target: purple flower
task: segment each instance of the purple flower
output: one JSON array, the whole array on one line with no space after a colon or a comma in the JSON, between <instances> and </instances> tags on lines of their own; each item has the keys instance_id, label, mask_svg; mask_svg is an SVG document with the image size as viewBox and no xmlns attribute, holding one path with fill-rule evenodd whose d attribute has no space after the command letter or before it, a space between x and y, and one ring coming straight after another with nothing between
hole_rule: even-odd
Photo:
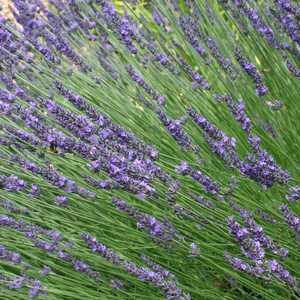
<instances>
[{"instance_id":1,"label":"purple flower","mask_svg":"<svg viewBox=\"0 0 300 300\"><path fill-rule=\"evenodd\" d=\"M164 26L165 24L164 18L163 17L157 9L153 8L152 12L152 16L155 23L160 26Z\"/></svg>"},{"instance_id":2,"label":"purple flower","mask_svg":"<svg viewBox=\"0 0 300 300\"><path fill-rule=\"evenodd\" d=\"M126 66L126 68L127 71L132 80L134 81L145 90L145 92L151 96L158 104L163 106L165 103L165 97L162 95L161 95L156 91L149 85L148 85L142 77L142 76L137 73L131 65Z\"/></svg>"},{"instance_id":3,"label":"purple flower","mask_svg":"<svg viewBox=\"0 0 300 300\"><path fill-rule=\"evenodd\" d=\"M175 168L177 173L181 175L185 175L190 174L192 170L188 163L186 161L182 161L180 165Z\"/></svg>"},{"instance_id":4,"label":"purple flower","mask_svg":"<svg viewBox=\"0 0 300 300\"><path fill-rule=\"evenodd\" d=\"M18 253L8 250L5 246L1 245L0 246L0 260L5 260L12 263L18 265L16 264L21 264L22 260L21 255Z\"/></svg>"},{"instance_id":5,"label":"purple flower","mask_svg":"<svg viewBox=\"0 0 300 300\"><path fill-rule=\"evenodd\" d=\"M191 45L201 57L205 59L207 55L207 51L206 50L201 43L200 39L202 35L198 29L199 28L196 19L191 17L181 15L179 21L180 25L184 32L186 38Z\"/></svg>"},{"instance_id":6,"label":"purple flower","mask_svg":"<svg viewBox=\"0 0 300 300\"><path fill-rule=\"evenodd\" d=\"M124 212L134 218L137 222L137 227L140 229L145 230L149 232L151 236L163 242L169 242L173 239L176 232L175 228L167 221L162 222L150 215L142 213L137 209L127 204L124 200L113 198L112 202L119 210Z\"/></svg>"},{"instance_id":7,"label":"purple flower","mask_svg":"<svg viewBox=\"0 0 300 300\"><path fill-rule=\"evenodd\" d=\"M192 142L190 138L187 134L182 127L182 123L181 120L178 120L174 121L166 116L166 115L162 110L158 109L156 112L160 120L171 135L174 139L183 149L187 150L191 148L192 144Z\"/></svg>"},{"instance_id":8,"label":"purple flower","mask_svg":"<svg viewBox=\"0 0 300 300\"><path fill-rule=\"evenodd\" d=\"M250 273L251 269L251 266L249 264L238 258L234 257L227 253L225 253L225 259L236 269L245 272Z\"/></svg>"},{"instance_id":9,"label":"purple flower","mask_svg":"<svg viewBox=\"0 0 300 300\"><path fill-rule=\"evenodd\" d=\"M256 87L256 92L258 96L264 96L268 91L267 85L266 87L264 84L257 84Z\"/></svg>"},{"instance_id":10,"label":"purple flower","mask_svg":"<svg viewBox=\"0 0 300 300\"><path fill-rule=\"evenodd\" d=\"M286 258L288 254L289 253L287 249L278 247L274 241L267 235L265 233L262 227L257 224L253 218L249 215L241 214L246 226L251 233L254 240L260 242L262 246L269 250L275 254L279 255L282 258Z\"/></svg>"},{"instance_id":11,"label":"purple flower","mask_svg":"<svg viewBox=\"0 0 300 300\"><path fill-rule=\"evenodd\" d=\"M268 88L262 83L262 77L260 73L257 70L254 64L250 63L247 59L242 56L242 53L240 48L236 48L235 51L235 56L237 60L240 65L245 71L252 79L256 86L256 91L259 96L263 96L264 95L268 92Z\"/></svg>"},{"instance_id":12,"label":"purple flower","mask_svg":"<svg viewBox=\"0 0 300 300\"><path fill-rule=\"evenodd\" d=\"M64 206L68 205L68 198L66 196L60 195L55 197L55 202L60 206Z\"/></svg>"},{"instance_id":13,"label":"purple flower","mask_svg":"<svg viewBox=\"0 0 300 300\"><path fill-rule=\"evenodd\" d=\"M60 258L65 261L71 262L73 258L70 254L62 250L59 250L57 254L58 258Z\"/></svg>"},{"instance_id":14,"label":"purple flower","mask_svg":"<svg viewBox=\"0 0 300 300\"><path fill-rule=\"evenodd\" d=\"M211 147L212 151L222 158L225 162L231 166L238 167L241 162L238 155L236 151L236 141L234 137L229 137L222 131L209 122L207 119L195 112L192 108L188 108L187 112L192 118L197 125L203 130L204 136L207 141Z\"/></svg>"},{"instance_id":15,"label":"purple flower","mask_svg":"<svg viewBox=\"0 0 300 300\"><path fill-rule=\"evenodd\" d=\"M8 200L0 200L0 206L7 210L7 211L18 214L27 215L29 214L29 210L26 208L15 206L17 205L13 202Z\"/></svg>"},{"instance_id":16,"label":"purple flower","mask_svg":"<svg viewBox=\"0 0 300 300\"><path fill-rule=\"evenodd\" d=\"M17 276L7 285L9 289L19 289L23 287L23 285L26 281L26 277L22 276Z\"/></svg>"},{"instance_id":17,"label":"purple flower","mask_svg":"<svg viewBox=\"0 0 300 300\"><path fill-rule=\"evenodd\" d=\"M173 278L170 273L165 270L160 266L152 262L149 258L145 257L141 258L146 261L146 263L151 265L151 268L155 269L155 272L147 268L138 266L134 263L126 260L121 259L118 254L111 250L103 244L99 243L96 238L89 235L89 234L84 233L80 235L86 243L93 252L97 252L106 259L116 265L117 265L127 272L131 274L140 280L151 284L155 286L163 292L167 299L179 299L186 300L191 299L189 295L184 293L177 285L176 278Z\"/></svg>"},{"instance_id":18,"label":"purple flower","mask_svg":"<svg viewBox=\"0 0 300 300\"><path fill-rule=\"evenodd\" d=\"M52 271L50 267L48 266L44 266L43 269L42 268L40 272L42 276L46 276Z\"/></svg>"},{"instance_id":19,"label":"purple flower","mask_svg":"<svg viewBox=\"0 0 300 300\"><path fill-rule=\"evenodd\" d=\"M139 42L140 38L138 35L137 28L136 24L132 21L127 12L122 18L116 11L114 5L110 2L104 1L101 5L103 17L108 27L116 33L118 37L132 54L137 54L138 50L134 44L134 41Z\"/></svg>"},{"instance_id":20,"label":"purple flower","mask_svg":"<svg viewBox=\"0 0 300 300\"><path fill-rule=\"evenodd\" d=\"M288 201L293 202L294 202L300 199L300 186L297 186L289 188L288 194L285 197Z\"/></svg>"},{"instance_id":21,"label":"purple flower","mask_svg":"<svg viewBox=\"0 0 300 300\"><path fill-rule=\"evenodd\" d=\"M283 215L286 222L290 228L294 230L297 234L300 234L300 218L296 215L292 213L289 209L287 205L281 205L279 208L281 211Z\"/></svg>"},{"instance_id":22,"label":"purple flower","mask_svg":"<svg viewBox=\"0 0 300 300\"><path fill-rule=\"evenodd\" d=\"M14 175L9 175L11 176L0 176L0 187L3 186L3 188L10 192L17 192L22 191L26 188L27 184L24 180L20 179L18 176Z\"/></svg>"},{"instance_id":23,"label":"purple flower","mask_svg":"<svg viewBox=\"0 0 300 300\"><path fill-rule=\"evenodd\" d=\"M193 194L194 193L189 193L189 194L195 201L201 205L205 206L209 208L214 208L215 206L215 204L211 201L207 200L200 196Z\"/></svg>"},{"instance_id":24,"label":"purple flower","mask_svg":"<svg viewBox=\"0 0 300 300\"><path fill-rule=\"evenodd\" d=\"M141 257L142 261L148 265L151 269L157 273L158 273L164 278L175 278L175 275L171 273L171 272L160 265L156 263L147 256L143 255L141 255Z\"/></svg>"},{"instance_id":25,"label":"purple flower","mask_svg":"<svg viewBox=\"0 0 300 300\"><path fill-rule=\"evenodd\" d=\"M233 79L237 78L236 77L236 71L230 58L225 58L221 52L220 48L218 47L217 43L213 38L208 36L208 37L205 38L205 42L207 46L210 50L212 55L216 60L223 70L228 73L231 77Z\"/></svg>"},{"instance_id":26,"label":"purple flower","mask_svg":"<svg viewBox=\"0 0 300 300\"><path fill-rule=\"evenodd\" d=\"M273 259L274 260L270 260L269 259L268 264L272 272L278 271L277 270L278 266L278 262L277 261Z\"/></svg>"},{"instance_id":27,"label":"purple flower","mask_svg":"<svg viewBox=\"0 0 300 300\"><path fill-rule=\"evenodd\" d=\"M124 285L123 281L116 279L111 279L110 281L110 285L113 290L118 290L123 288L124 286Z\"/></svg>"},{"instance_id":28,"label":"purple flower","mask_svg":"<svg viewBox=\"0 0 300 300\"><path fill-rule=\"evenodd\" d=\"M282 169L275 163L274 158L265 151L260 148L259 140L253 140L251 136L249 136L248 140L254 150L254 153L249 153L246 158L241 165L240 168L241 173L261 184L265 187L268 188L272 186L277 182L281 184L287 184L290 178L288 172Z\"/></svg>"},{"instance_id":29,"label":"purple flower","mask_svg":"<svg viewBox=\"0 0 300 300\"><path fill-rule=\"evenodd\" d=\"M187 162L182 162L181 165L180 165L176 167L176 171L178 174L185 175L190 175L193 179L201 184L204 188L206 192L211 194L214 195L218 195L220 191L220 189L219 184L213 181L210 177L205 175L200 171L198 171L194 169L187 164Z\"/></svg>"},{"instance_id":30,"label":"purple flower","mask_svg":"<svg viewBox=\"0 0 300 300\"><path fill-rule=\"evenodd\" d=\"M39 280L35 280L33 284L33 288L32 286L29 290L29 297L30 299L39 296L40 293L41 295L42 287L41 282Z\"/></svg>"},{"instance_id":31,"label":"purple flower","mask_svg":"<svg viewBox=\"0 0 300 300\"><path fill-rule=\"evenodd\" d=\"M197 89L199 87L205 90L210 90L211 88L211 86L206 79L197 72L193 70L193 68L187 63L183 57L180 57L179 60L180 64L189 75L193 81L192 86L193 89Z\"/></svg>"},{"instance_id":32,"label":"purple flower","mask_svg":"<svg viewBox=\"0 0 300 300\"><path fill-rule=\"evenodd\" d=\"M245 256L249 257L252 260L257 264L261 264L265 256L265 252L261 244L258 240L253 239L250 235L248 230L246 228L242 228L238 222L236 222L234 217L230 217L227 219L228 223L229 232L233 234L235 236L241 247L241 249Z\"/></svg>"},{"instance_id":33,"label":"purple flower","mask_svg":"<svg viewBox=\"0 0 300 300\"><path fill-rule=\"evenodd\" d=\"M38 185L34 184L31 185L30 196L33 197L38 197L40 193L40 187Z\"/></svg>"},{"instance_id":34,"label":"purple flower","mask_svg":"<svg viewBox=\"0 0 300 300\"><path fill-rule=\"evenodd\" d=\"M116 253L109 249L103 244L99 243L96 238L86 233L82 233L81 236L81 237L93 252L97 252L98 253L113 264L118 265L120 264L121 258Z\"/></svg>"}]
</instances>

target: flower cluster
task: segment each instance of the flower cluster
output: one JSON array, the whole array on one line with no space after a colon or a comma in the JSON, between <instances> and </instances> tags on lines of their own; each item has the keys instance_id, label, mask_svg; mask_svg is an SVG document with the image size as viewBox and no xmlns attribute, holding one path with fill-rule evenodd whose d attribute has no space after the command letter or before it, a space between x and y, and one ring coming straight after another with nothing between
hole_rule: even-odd
<instances>
[{"instance_id":1,"label":"flower cluster","mask_svg":"<svg viewBox=\"0 0 300 300\"><path fill-rule=\"evenodd\" d=\"M237 1L234 1L235 5L239 8L240 12L247 17L250 21L254 29L262 35L268 42L271 46L275 48L279 48L281 47L280 43L276 40L275 35L272 29L272 28L265 24L265 23L262 19L257 10L251 8L250 9L245 0L241 0Z\"/></svg>"},{"instance_id":2,"label":"flower cluster","mask_svg":"<svg viewBox=\"0 0 300 300\"><path fill-rule=\"evenodd\" d=\"M187 135L182 127L183 123L184 123L185 119L181 119L173 121L172 119L168 118L166 114L161 110L158 109L156 112L160 120L165 127L174 139L183 149L187 150L191 148L192 146L192 142L189 136Z\"/></svg>"},{"instance_id":3,"label":"flower cluster","mask_svg":"<svg viewBox=\"0 0 300 300\"><path fill-rule=\"evenodd\" d=\"M210 50L212 55L223 69L231 76L231 78L235 79L237 75L232 62L230 58L225 58L221 52L221 51L218 45L217 44L216 40L215 40L211 37L206 37L205 40L207 46Z\"/></svg>"},{"instance_id":4,"label":"flower cluster","mask_svg":"<svg viewBox=\"0 0 300 300\"><path fill-rule=\"evenodd\" d=\"M211 194L214 195L218 196L220 192L220 188L218 183L214 182L209 176L205 175L200 171L198 169L198 171L189 166L187 162L183 161L180 165L176 167L176 170L178 174L183 175L188 175L192 177L193 179L201 184L206 192Z\"/></svg>"},{"instance_id":5,"label":"flower cluster","mask_svg":"<svg viewBox=\"0 0 300 300\"><path fill-rule=\"evenodd\" d=\"M29 299L38 298L36 297L42 296L46 296L48 292L47 291L47 286L42 286L41 280L35 279L26 275L16 276L11 277L7 276L5 276L1 274L0 277L0 282L6 283L6 284L9 289L20 289L27 286L29 287L28 293Z\"/></svg>"},{"instance_id":6,"label":"flower cluster","mask_svg":"<svg viewBox=\"0 0 300 300\"><path fill-rule=\"evenodd\" d=\"M288 250L286 248L282 248L278 247L275 243L270 237L266 235L262 227L263 226L258 225L252 217L243 215L244 222L246 227L252 235L252 238L260 242L262 246L269 250L273 253L281 257L282 258L286 258L288 254Z\"/></svg>"},{"instance_id":7,"label":"flower cluster","mask_svg":"<svg viewBox=\"0 0 300 300\"><path fill-rule=\"evenodd\" d=\"M251 237L251 234L247 228L245 228L241 227L239 223L233 218L235 217L230 217L227 219L228 223L229 232L233 235L234 235L238 242L240 243L243 254L252 260L257 264L261 264L263 260L265 257L265 252L262 246L260 241L255 239Z\"/></svg>"},{"instance_id":8,"label":"flower cluster","mask_svg":"<svg viewBox=\"0 0 300 300\"><path fill-rule=\"evenodd\" d=\"M162 242L167 242L172 241L176 233L176 232L173 226L166 220L162 222L150 215L142 213L137 209L131 206L124 201L120 199L114 198L112 202L119 210L126 213L137 221L137 226L139 229L146 230L153 237L158 240Z\"/></svg>"},{"instance_id":9,"label":"flower cluster","mask_svg":"<svg viewBox=\"0 0 300 300\"><path fill-rule=\"evenodd\" d=\"M26 182L15 175L5 176L6 175L1 175L0 178L0 187L1 187L10 192L16 192L23 191L26 187L27 186Z\"/></svg>"},{"instance_id":10,"label":"flower cluster","mask_svg":"<svg viewBox=\"0 0 300 300\"><path fill-rule=\"evenodd\" d=\"M245 111L245 105L242 99L241 99L237 102L234 101L231 96L227 95L225 95L215 94L214 96L217 101L224 101L227 105L230 111L233 115L237 122L239 122L243 130L248 134L249 134L253 126L250 119L247 115Z\"/></svg>"},{"instance_id":11,"label":"flower cluster","mask_svg":"<svg viewBox=\"0 0 300 300\"><path fill-rule=\"evenodd\" d=\"M265 279L269 281L273 277L274 277L287 283L293 287L297 287L297 282L295 278L291 276L291 274L281 265L274 259L270 260L265 260L262 265L253 265L249 264L241 259L233 256L228 253L225 253L225 258L232 266L234 268L240 271L247 273L252 276Z\"/></svg>"},{"instance_id":12,"label":"flower cluster","mask_svg":"<svg viewBox=\"0 0 300 300\"><path fill-rule=\"evenodd\" d=\"M255 65L247 60L242 54L241 49L237 48L235 50L235 56L237 60L240 65L245 71L252 79L254 82L256 86L256 91L259 96L263 96L264 95L268 92L268 88L263 84L261 75L259 73Z\"/></svg>"},{"instance_id":13,"label":"flower cluster","mask_svg":"<svg viewBox=\"0 0 300 300\"><path fill-rule=\"evenodd\" d=\"M292 213L289 209L287 205L282 205L279 207L284 217L286 222L289 226L295 233L300 234L300 218L296 215Z\"/></svg>"},{"instance_id":14,"label":"flower cluster","mask_svg":"<svg viewBox=\"0 0 300 300\"><path fill-rule=\"evenodd\" d=\"M294 202L300 199L300 188L299 186L295 186L290 188L289 187L288 194L284 197L289 201Z\"/></svg>"},{"instance_id":15,"label":"flower cluster","mask_svg":"<svg viewBox=\"0 0 300 300\"><path fill-rule=\"evenodd\" d=\"M210 90L211 88L211 86L209 82L201 75L200 75L198 71L193 70L193 68L185 61L183 57L180 57L179 60L180 64L193 81L192 83L192 87L194 90L198 88L199 87L203 89L204 90Z\"/></svg>"},{"instance_id":16,"label":"flower cluster","mask_svg":"<svg viewBox=\"0 0 300 300\"><path fill-rule=\"evenodd\" d=\"M200 37L202 37L202 34L197 30L199 23L198 25L195 19L195 18L190 17L181 15L180 18L180 25L183 30L185 34L185 36L188 41L201 57L206 58L207 54L206 50L203 46L200 41Z\"/></svg>"},{"instance_id":17,"label":"flower cluster","mask_svg":"<svg viewBox=\"0 0 300 300\"><path fill-rule=\"evenodd\" d=\"M297 22L297 18L293 13L289 13L284 9L289 6L287 5L283 5L282 1L274 1L276 2L277 10L273 12L274 17L277 19L280 24L290 37L292 41L293 41L299 45L300 41L299 28ZM299 8L298 11L294 10L295 14L300 12ZM292 9L289 10L292 11Z\"/></svg>"},{"instance_id":18,"label":"flower cluster","mask_svg":"<svg viewBox=\"0 0 300 300\"><path fill-rule=\"evenodd\" d=\"M261 139L256 135L251 135L252 125L250 119L245 112L244 108L244 104L241 100L236 104L230 96L226 95L223 96L215 93L215 98L219 101L224 101L228 106L235 118L241 125L243 130L247 133L248 137L248 142L251 147L253 151L247 154L246 158L242 161L235 160L237 161L236 167L237 166L241 173L256 181L261 184L265 187L271 187L276 181L282 184L286 184L289 180L290 176L286 170L284 170L277 165L273 157L260 147Z\"/></svg>"},{"instance_id":19,"label":"flower cluster","mask_svg":"<svg viewBox=\"0 0 300 300\"><path fill-rule=\"evenodd\" d=\"M225 255L226 260L235 268L241 271L248 273L253 276L260 277L275 277L285 282L291 286L297 286L297 281L276 259L268 260L266 257L266 253L264 248L271 248L273 253L275 253L285 257L288 252L284 249L274 250L272 246L273 242L264 235L262 228L255 223L251 218L247 220L247 227L241 227L234 217L227 218L229 231L233 235L234 235L241 247L243 254L251 260L254 266L248 264L239 259L234 257L227 253Z\"/></svg>"},{"instance_id":20,"label":"flower cluster","mask_svg":"<svg viewBox=\"0 0 300 300\"><path fill-rule=\"evenodd\" d=\"M209 144L213 152L219 156L227 163L231 166L240 166L240 160L236 151L236 139L233 137L228 137L225 133L209 122L206 118L201 115L197 113L191 108L189 108L188 111L189 114L197 125L202 129L205 138Z\"/></svg>"},{"instance_id":21,"label":"flower cluster","mask_svg":"<svg viewBox=\"0 0 300 300\"><path fill-rule=\"evenodd\" d=\"M2 207L11 213L19 214L23 215L27 215L29 214L29 210L26 208L17 206L15 203L9 200L6 200L0 199L0 206Z\"/></svg>"},{"instance_id":22,"label":"flower cluster","mask_svg":"<svg viewBox=\"0 0 300 300\"><path fill-rule=\"evenodd\" d=\"M60 245L61 240L62 241L63 237L61 233L57 231L47 229L40 226L29 223L26 223L23 219L17 220L6 215L0 215L0 226L5 227L11 228L21 233L28 239L38 248L46 252L51 253L56 253L57 257L65 261L70 262L75 270L86 274L92 278L98 279L99 273L92 270L90 266L86 263L78 259L65 251L65 247ZM44 236L47 240L42 239Z\"/></svg>"},{"instance_id":23,"label":"flower cluster","mask_svg":"<svg viewBox=\"0 0 300 300\"><path fill-rule=\"evenodd\" d=\"M147 268L138 266L133 262L121 259L116 253L108 248L103 244L99 243L96 238L86 233L82 233L81 237L92 251L98 253L113 264L121 267L127 272L136 277L140 280L151 284L155 286L161 290L165 294L166 299L173 300L178 299L187 300L191 299L190 295L185 293L178 287L177 280L172 275L169 271L162 269L162 267L157 265L147 258L144 257L143 259L146 263L151 265L150 267L155 269L153 271Z\"/></svg>"},{"instance_id":24,"label":"flower cluster","mask_svg":"<svg viewBox=\"0 0 300 300\"><path fill-rule=\"evenodd\" d=\"M56 51L64 55L72 63L79 67L85 72L89 70L89 66L84 61L79 54L74 51L69 42L63 35L62 29L61 24L56 24L52 27L43 19L42 14L43 13L48 17L57 20L41 2L31 3L30 4L23 1L14 1L15 8L14 15L19 24L21 24L23 28L23 32L24 36L37 51L43 55L45 59L55 64L60 64L61 60L56 53Z\"/></svg>"},{"instance_id":25,"label":"flower cluster","mask_svg":"<svg viewBox=\"0 0 300 300\"><path fill-rule=\"evenodd\" d=\"M72 180L65 177L61 175L50 165L46 167L41 167L30 161L25 160L17 156L11 157L12 162L19 164L24 170L28 170L34 174L38 174L51 184L56 187L63 190L64 192L71 193L76 193L83 196L94 198L96 194L82 187L77 186L77 184ZM36 190L36 187L33 188Z\"/></svg>"},{"instance_id":26,"label":"flower cluster","mask_svg":"<svg viewBox=\"0 0 300 300\"><path fill-rule=\"evenodd\" d=\"M22 261L20 254L9 250L4 246L2 245L0 245L0 259L3 260L10 262L12 262L14 264L20 264Z\"/></svg>"},{"instance_id":27,"label":"flower cluster","mask_svg":"<svg viewBox=\"0 0 300 300\"><path fill-rule=\"evenodd\" d=\"M109 1L102 1L101 5L102 11L102 17L107 25L114 31L127 48L132 54L137 54L139 49L135 46L135 42L139 42L139 37L137 34L137 30L136 26L132 21L128 15L121 17L117 12L113 4Z\"/></svg>"},{"instance_id":28,"label":"flower cluster","mask_svg":"<svg viewBox=\"0 0 300 300\"><path fill-rule=\"evenodd\" d=\"M196 195L192 193L190 195L195 201L201 205L202 205L208 208L214 208L215 206L215 204L211 201L204 199L202 196Z\"/></svg>"},{"instance_id":29,"label":"flower cluster","mask_svg":"<svg viewBox=\"0 0 300 300\"><path fill-rule=\"evenodd\" d=\"M281 168L281 167L277 165L273 157L264 150L260 149L259 142L257 145L257 141L252 139L251 136L249 140L254 149L254 153L250 153L248 154L240 167L241 173L247 176L267 188L273 186L277 182L281 184L285 184L289 181L290 177L289 173Z\"/></svg>"},{"instance_id":30,"label":"flower cluster","mask_svg":"<svg viewBox=\"0 0 300 300\"><path fill-rule=\"evenodd\" d=\"M280 8L288 13L292 14L296 17L300 17L300 8L293 3L289 0L275 0L276 5Z\"/></svg>"},{"instance_id":31,"label":"flower cluster","mask_svg":"<svg viewBox=\"0 0 300 300\"><path fill-rule=\"evenodd\" d=\"M165 103L165 97L158 92L153 89L150 85L146 83L142 76L137 73L132 66L127 66L127 71L132 80L134 81L145 90L145 92L149 94L159 105L164 105Z\"/></svg>"},{"instance_id":32,"label":"flower cluster","mask_svg":"<svg viewBox=\"0 0 300 300\"><path fill-rule=\"evenodd\" d=\"M300 189L296 174L297 165L293 161L297 155L299 109L295 100L300 69L297 63L300 57L300 6L291 0L257 1L235 0L202 1L184 0L159 1L69 0L12 0L10 6L11 16L0 17L0 227L7 236L0 244L0 284L6 288L5 298L24 298L24 291L30 298L45 297L47 288L43 281L48 281L52 298L97 298L101 271L101 298L147 298L149 285L168 300L186 300L224 296L223 275L239 271L239 289L247 299L258 291L255 297L276 298L279 294L291 299L299 294L297 260L297 251L288 238L296 238L300 231L300 218L284 203L279 208L287 230L292 229L291 236L276 238L275 232L280 223L272 209L277 194L285 193L285 201L293 206L300 198ZM256 95L247 95L248 88L241 72L245 72L256 89ZM123 232L115 234L114 221L117 216ZM244 259L225 251L224 246L240 252ZM205 264L205 283L201 283L199 268ZM112 242L121 252L117 252L107 246L116 234L117 239ZM237 289L226 291L227 298L238 296ZM77 234L92 227L97 236L87 233ZM239 222L234 216L224 219L229 211L238 214ZM197 131L205 145L196 144ZM260 203L247 199L251 193ZM285 161L284 169L274 160ZM286 186L287 192L279 188L278 183ZM263 140L269 133L274 140ZM133 241L143 236L138 246ZM78 285L76 289L69 288L71 283ZM266 95L266 101L255 101ZM227 242L233 236L234 243Z\"/></svg>"}]
</instances>

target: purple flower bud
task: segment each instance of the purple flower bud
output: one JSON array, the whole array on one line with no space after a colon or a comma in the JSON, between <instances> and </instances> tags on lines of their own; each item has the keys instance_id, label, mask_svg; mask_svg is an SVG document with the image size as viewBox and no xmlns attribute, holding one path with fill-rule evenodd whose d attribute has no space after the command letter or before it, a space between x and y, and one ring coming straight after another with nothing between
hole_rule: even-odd
<instances>
[{"instance_id":1,"label":"purple flower bud","mask_svg":"<svg viewBox=\"0 0 300 300\"><path fill-rule=\"evenodd\" d=\"M40 273L42 276L46 276L52 271L50 267L48 266L44 266L42 270L41 269Z\"/></svg>"},{"instance_id":2,"label":"purple flower bud","mask_svg":"<svg viewBox=\"0 0 300 300\"><path fill-rule=\"evenodd\" d=\"M279 208L281 211L283 215L285 220L289 227L295 231L295 232L299 234L300 232L300 218L296 215L292 213L289 209L287 205L281 205Z\"/></svg>"},{"instance_id":3,"label":"purple flower bud","mask_svg":"<svg viewBox=\"0 0 300 300\"><path fill-rule=\"evenodd\" d=\"M111 279L110 281L110 285L113 290L118 290L123 288L124 287L124 283L120 280L116 279Z\"/></svg>"},{"instance_id":4,"label":"purple flower bud","mask_svg":"<svg viewBox=\"0 0 300 300\"><path fill-rule=\"evenodd\" d=\"M11 289L19 289L23 287L23 285L26 280L26 278L22 276L18 276L16 277L8 284L8 288Z\"/></svg>"},{"instance_id":5,"label":"purple flower bud","mask_svg":"<svg viewBox=\"0 0 300 300\"><path fill-rule=\"evenodd\" d=\"M185 175L190 174L191 170L191 168L188 164L187 162L183 161L182 161L180 165L176 167L176 172L181 175Z\"/></svg>"},{"instance_id":6,"label":"purple flower bud","mask_svg":"<svg viewBox=\"0 0 300 300\"><path fill-rule=\"evenodd\" d=\"M288 201L293 202L294 202L300 199L300 186L297 186L289 188L288 194L285 197Z\"/></svg>"},{"instance_id":7,"label":"purple flower bud","mask_svg":"<svg viewBox=\"0 0 300 300\"><path fill-rule=\"evenodd\" d=\"M37 296L41 293L42 289L42 286L40 281L39 280L35 280L32 288L30 288L29 293L30 300L32 298L38 297Z\"/></svg>"},{"instance_id":8,"label":"purple flower bud","mask_svg":"<svg viewBox=\"0 0 300 300\"><path fill-rule=\"evenodd\" d=\"M68 200L66 196L60 195L55 197L55 202L60 206L64 206L68 205Z\"/></svg>"},{"instance_id":9,"label":"purple flower bud","mask_svg":"<svg viewBox=\"0 0 300 300\"><path fill-rule=\"evenodd\" d=\"M278 266L278 262L277 261L273 259L274 260L270 260L269 259L268 264L272 272L278 271L277 270Z\"/></svg>"}]
</instances>

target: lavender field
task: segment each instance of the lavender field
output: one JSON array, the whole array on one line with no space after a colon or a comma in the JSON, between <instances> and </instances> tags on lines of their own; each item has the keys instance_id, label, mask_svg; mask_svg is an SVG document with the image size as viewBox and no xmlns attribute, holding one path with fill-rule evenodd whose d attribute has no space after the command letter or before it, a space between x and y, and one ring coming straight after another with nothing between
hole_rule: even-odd
<instances>
[{"instance_id":1,"label":"lavender field","mask_svg":"<svg viewBox=\"0 0 300 300\"><path fill-rule=\"evenodd\" d=\"M0 14L0 300L38 299L59 300L158 300L245 299L296 300L300 298L300 3L292 0L155 0L150 1L74 0L12 0L8 3L11 13Z\"/></svg>"}]
</instances>

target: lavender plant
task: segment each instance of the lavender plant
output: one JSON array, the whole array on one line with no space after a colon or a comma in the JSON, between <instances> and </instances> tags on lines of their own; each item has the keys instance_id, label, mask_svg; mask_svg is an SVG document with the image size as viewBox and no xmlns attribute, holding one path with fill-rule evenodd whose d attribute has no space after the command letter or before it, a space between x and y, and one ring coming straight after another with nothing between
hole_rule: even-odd
<instances>
[{"instance_id":1,"label":"lavender plant","mask_svg":"<svg viewBox=\"0 0 300 300\"><path fill-rule=\"evenodd\" d=\"M300 73L300 5L295 0L257 1L233 0L171 0L136 1L94 0L11 0L9 4L11 15L0 14L0 299L143 299L147 300L166 299L174 300L203 299L300 299L299 277L300 187L300 110L298 93Z\"/></svg>"}]
</instances>

